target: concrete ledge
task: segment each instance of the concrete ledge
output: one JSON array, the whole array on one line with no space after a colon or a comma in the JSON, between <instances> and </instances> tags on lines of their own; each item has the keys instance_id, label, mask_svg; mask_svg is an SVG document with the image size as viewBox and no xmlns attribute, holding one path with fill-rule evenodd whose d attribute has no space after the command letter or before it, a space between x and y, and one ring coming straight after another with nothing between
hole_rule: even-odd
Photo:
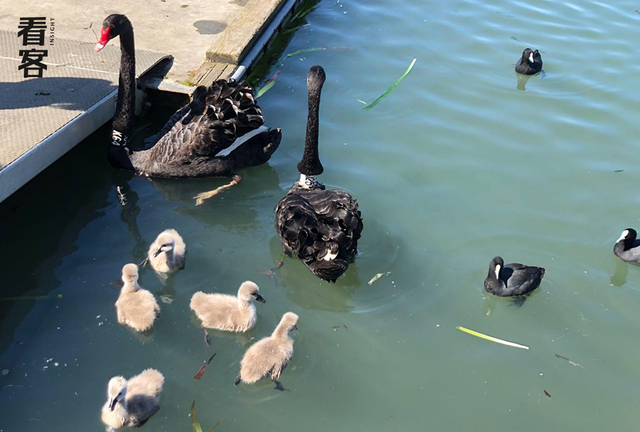
<instances>
[{"instance_id":1,"label":"concrete ledge","mask_svg":"<svg viewBox=\"0 0 640 432\"><path fill-rule=\"evenodd\" d=\"M224 32L216 44L207 50L206 56L206 60L210 62L214 62L234 64L238 64L262 33L274 18L277 12L286 2L285 0L260 0L249 2L239 14L234 19L230 26L234 30Z\"/></svg>"}]
</instances>

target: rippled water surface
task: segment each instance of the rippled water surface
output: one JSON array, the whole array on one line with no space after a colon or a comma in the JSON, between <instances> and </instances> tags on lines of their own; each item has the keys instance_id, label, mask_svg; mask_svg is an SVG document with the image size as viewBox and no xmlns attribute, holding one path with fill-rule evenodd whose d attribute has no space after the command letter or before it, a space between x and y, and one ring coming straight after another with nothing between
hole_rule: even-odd
<instances>
[{"instance_id":1,"label":"rippled water surface","mask_svg":"<svg viewBox=\"0 0 640 432\"><path fill-rule=\"evenodd\" d=\"M146 431L191 431L188 411L194 399L205 431L221 418L220 431L415 431L420 430L569 431L632 430L640 419L638 405L640 382L640 269L616 261L610 249L626 226L640 226L638 153L640 12L635 2L476 1L323 1L307 16L307 24L296 31L283 54L314 47L344 47L295 55L269 70L264 79L281 70L273 88L259 99L270 125L283 127L284 140L268 165L241 172L243 183L197 208L192 204L194 194L223 184L226 180L150 181L112 170L104 158L108 129L102 129L0 207L3 279L0 306L0 431L101 431L100 409L106 398L106 383L112 375L132 376L148 366L160 369L167 377L160 412L143 427ZM324 65L328 78L323 91L320 138L325 184L345 188L358 197L365 223L358 260L334 286L319 281L298 262L287 258L274 279L265 274L281 256L273 225L273 206L297 177L296 164L302 153L306 106L306 71L314 64ZM187 268L164 284L146 267L140 284L165 300L154 333L140 337L117 324L114 307L122 264L141 261L151 240L164 228L177 228L189 245ZM188 306L191 295L198 290L233 293L248 278L258 283L268 304L258 304L258 325L244 337L212 332L212 346L208 348ZM270 333L286 310L300 314L293 361L281 379L290 392L272 391L270 383L233 387L242 354L253 341ZM494 255L548 269L541 287L520 308L485 294L481 285ZM512 68L526 46L541 49L546 74L520 83ZM455 329L459 325L530 346L529 352L478 340ZM366 111L358 100L372 101L399 77L414 57L418 59L412 73L377 107ZM218 353L199 382L192 377L213 352ZM120 187L128 200L123 209L115 189ZM379 272L391 272L371 285L366 283ZM17 296L49 296L39 299L5 300Z\"/></svg>"}]
</instances>

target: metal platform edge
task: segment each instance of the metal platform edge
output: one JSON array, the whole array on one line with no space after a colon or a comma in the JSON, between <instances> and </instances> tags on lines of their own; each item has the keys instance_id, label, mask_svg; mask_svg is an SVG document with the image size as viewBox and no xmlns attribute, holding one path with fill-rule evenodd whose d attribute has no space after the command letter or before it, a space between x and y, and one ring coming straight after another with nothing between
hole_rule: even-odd
<instances>
[{"instance_id":1,"label":"metal platform edge","mask_svg":"<svg viewBox=\"0 0 640 432\"><path fill-rule=\"evenodd\" d=\"M2 202L72 149L79 143L111 119L115 110L115 102L117 95L117 89L49 136L0 171L0 202ZM268 48L282 26L303 0L288 0L280 9L235 69L230 78L241 79L261 57ZM157 80L153 85L147 87L166 91ZM192 93L184 90L176 92ZM154 65L148 69L153 69Z\"/></svg>"}]
</instances>

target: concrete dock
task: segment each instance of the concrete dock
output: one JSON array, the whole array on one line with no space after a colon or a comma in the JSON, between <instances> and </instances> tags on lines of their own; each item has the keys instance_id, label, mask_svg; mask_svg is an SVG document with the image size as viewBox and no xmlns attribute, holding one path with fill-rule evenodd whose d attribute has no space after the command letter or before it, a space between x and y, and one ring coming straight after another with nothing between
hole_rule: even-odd
<instances>
[{"instance_id":1,"label":"concrete dock","mask_svg":"<svg viewBox=\"0 0 640 432\"><path fill-rule=\"evenodd\" d=\"M150 1L118 0L105 4L81 0L36 1L25 0L5 4L0 19L0 202L6 198L81 141L112 117L117 93L119 58L119 41L115 40L97 55L92 49L104 18L112 13L125 13L134 25L137 63L136 72L139 78L164 59L173 57L172 67L157 78L142 80L147 88L189 94L196 85L208 85L216 79L232 77L240 78L260 56L297 4L298 0L158 0ZM22 70L17 70L23 58L19 53L24 48L18 35L20 20L24 17L47 17L46 42L42 49L48 49L48 56L41 61L48 66L42 73L42 78L24 78ZM48 44L53 32L53 45Z\"/></svg>"}]
</instances>

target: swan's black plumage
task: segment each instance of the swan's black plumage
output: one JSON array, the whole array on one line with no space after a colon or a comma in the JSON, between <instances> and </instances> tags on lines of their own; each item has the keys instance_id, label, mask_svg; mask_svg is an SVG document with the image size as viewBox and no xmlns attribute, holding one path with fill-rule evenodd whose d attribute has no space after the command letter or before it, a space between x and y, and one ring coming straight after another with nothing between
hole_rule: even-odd
<instances>
[{"instance_id":1,"label":"swan's black plumage","mask_svg":"<svg viewBox=\"0 0 640 432\"><path fill-rule=\"evenodd\" d=\"M338 189L325 190L325 186L315 181L315 176L323 172L318 153L319 106L321 89L325 79L324 70L319 66L313 66L309 72L307 81L309 89L309 112L304 154L298 168L301 178L276 205L276 229L286 253L298 257L317 276L327 281L334 282L345 272L357 253L357 243L363 228L362 220L357 201L348 192Z\"/></svg>"},{"instance_id":2,"label":"swan's black plumage","mask_svg":"<svg viewBox=\"0 0 640 432\"><path fill-rule=\"evenodd\" d=\"M265 163L279 146L281 138L281 129L257 129L263 126L265 119L253 96L253 88L244 82L218 80L208 88L198 87L194 93L192 102L177 111L156 136L155 142L141 150L132 150L127 143L134 129L135 81L135 57L133 28L125 15L114 14L106 18L103 24L102 37L95 49L100 50L113 36L120 36L122 56L121 61L118 99L114 116L112 144L109 149L109 161L116 167L134 171L140 175L157 178L203 177L216 176L232 176L236 170ZM252 131L257 134L227 155L217 154L230 147L235 140Z\"/></svg>"},{"instance_id":3,"label":"swan's black plumage","mask_svg":"<svg viewBox=\"0 0 640 432\"><path fill-rule=\"evenodd\" d=\"M528 266L517 263L513 263L505 265L503 259L498 256L493 259L490 264L488 275L484 282L484 289L491 294L503 297L522 296L538 288L545 273L545 269L540 267ZM496 276L496 266L500 267Z\"/></svg>"},{"instance_id":4,"label":"swan's black plumage","mask_svg":"<svg viewBox=\"0 0 640 432\"><path fill-rule=\"evenodd\" d=\"M627 228L622 234L614 246L613 250L615 255L624 261L636 264L640 264L640 243L637 239L637 231L631 228Z\"/></svg>"},{"instance_id":5,"label":"swan's black plumage","mask_svg":"<svg viewBox=\"0 0 640 432\"><path fill-rule=\"evenodd\" d=\"M543 63L540 52L537 50L534 51L527 47L523 52L521 57L516 64L515 69L516 72L525 75L534 75L542 70Z\"/></svg>"}]
</instances>

